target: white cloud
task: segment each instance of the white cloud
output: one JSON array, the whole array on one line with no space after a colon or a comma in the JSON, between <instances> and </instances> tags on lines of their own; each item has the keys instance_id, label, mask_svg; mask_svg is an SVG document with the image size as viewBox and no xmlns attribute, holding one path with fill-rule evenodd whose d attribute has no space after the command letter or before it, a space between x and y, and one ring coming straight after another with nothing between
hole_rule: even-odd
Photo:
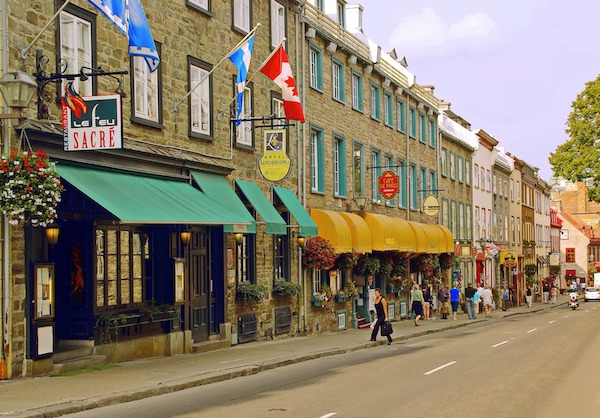
<instances>
[{"instance_id":1,"label":"white cloud","mask_svg":"<svg viewBox=\"0 0 600 418\"><path fill-rule=\"evenodd\" d=\"M396 48L399 53L408 55L425 54L429 55L433 53L438 54L443 51L447 54L466 48L473 50L487 45L493 41L496 25L489 15L482 13L468 14L455 23L447 23L431 8L424 8L420 14L409 16L400 21L399 25L393 30L390 36L390 45Z\"/></svg>"}]
</instances>

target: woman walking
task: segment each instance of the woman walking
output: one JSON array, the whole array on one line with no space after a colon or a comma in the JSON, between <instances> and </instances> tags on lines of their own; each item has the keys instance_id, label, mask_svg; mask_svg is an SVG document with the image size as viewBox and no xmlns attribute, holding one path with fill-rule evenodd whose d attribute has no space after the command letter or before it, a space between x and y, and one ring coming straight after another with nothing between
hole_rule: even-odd
<instances>
[{"instance_id":1,"label":"woman walking","mask_svg":"<svg viewBox=\"0 0 600 418\"><path fill-rule=\"evenodd\" d=\"M424 319L429 320L431 319L431 297L430 293L429 288L430 287L426 286L422 289L423 301L423 314Z\"/></svg>"},{"instance_id":2,"label":"woman walking","mask_svg":"<svg viewBox=\"0 0 600 418\"><path fill-rule=\"evenodd\" d=\"M381 326L388 320L387 313L387 303L381 295L381 291L378 287L375 290L375 305L376 315L377 319L372 332L371 337L371 341L376 341L377 334ZM389 346L393 341L391 336L387 334L388 344Z\"/></svg>"},{"instance_id":3,"label":"woman walking","mask_svg":"<svg viewBox=\"0 0 600 418\"><path fill-rule=\"evenodd\" d=\"M420 287L418 284L414 284L413 289L411 292L410 299L411 308L415 315L415 326L419 326L419 321L423 315L423 293L420 289Z\"/></svg>"}]
</instances>

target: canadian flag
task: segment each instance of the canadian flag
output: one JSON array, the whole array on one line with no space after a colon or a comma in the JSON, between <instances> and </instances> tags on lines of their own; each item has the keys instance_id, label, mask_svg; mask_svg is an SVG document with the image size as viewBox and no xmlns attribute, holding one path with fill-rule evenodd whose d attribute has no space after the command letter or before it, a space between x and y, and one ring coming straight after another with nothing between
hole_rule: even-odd
<instances>
[{"instance_id":1,"label":"canadian flag","mask_svg":"<svg viewBox=\"0 0 600 418\"><path fill-rule=\"evenodd\" d=\"M295 83L287 55L281 44L269 60L264 64L260 71L275 82L281 88L285 115L288 120L297 120L304 124L305 119Z\"/></svg>"}]
</instances>

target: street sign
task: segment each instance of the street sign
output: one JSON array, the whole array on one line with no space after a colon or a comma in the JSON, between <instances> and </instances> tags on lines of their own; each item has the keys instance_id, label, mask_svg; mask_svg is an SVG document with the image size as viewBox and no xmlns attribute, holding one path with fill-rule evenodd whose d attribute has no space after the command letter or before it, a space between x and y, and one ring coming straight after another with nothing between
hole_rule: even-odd
<instances>
[{"instance_id":1,"label":"street sign","mask_svg":"<svg viewBox=\"0 0 600 418\"><path fill-rule=\"evenodd\" d=\"M430 194L424 199L423 204L423 211L425 215L433 217L437 216L440 210L440 203L438 198L434 195Z\"/></svg>"},{"instance_id":2,"label":"street sign","mask_svg":"<svg viewBox=\"0 0 600 418\"><path fill-rule=\"evenodd\" d=\"M388 200L393 199L399 190L399 178L391 171L385 171L379 178L379 192L384 198Z\"/></svg>"}]
</instances>

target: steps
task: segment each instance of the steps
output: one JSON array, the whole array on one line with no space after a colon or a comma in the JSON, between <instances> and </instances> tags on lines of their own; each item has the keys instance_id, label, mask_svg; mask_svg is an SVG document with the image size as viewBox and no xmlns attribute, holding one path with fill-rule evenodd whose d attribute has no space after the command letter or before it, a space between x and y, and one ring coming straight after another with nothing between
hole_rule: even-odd
<instances>
[{"instance_id":1,"label":"steps","mask_svg":"<svg viewBox=\"0 0 600 418\"><path fill-rule=\"evenodd\" d=\"M223 339L221 340L211 340L198 343L194 343L192 346L192 353L202 353L221 349L228 348L232 345L230 340Z\"/></svg>"},{"instance_id":2,"label":"steps","mask_svg":"<svg viewBox=\"0 0 600 418\"><path fill-rule=\"evenodd\" d=\"M370 328L370 322L367 321L366 318L358 318L358 320L357 327L360 329Z\"/></svg>"},{"instance_id":3,"label":"steps","mask_svg":"<svg viewBox=\"0 0 600 418\"><path fill-rule=\"evenodd\" d=\"M94 347L92 342L83 341L81 342L60 342L58 348L53 355L53 370L51 374L56 374L78 370L97 365L106 364L106 356L93 354Z\"/></svg>"}]
</instances>

